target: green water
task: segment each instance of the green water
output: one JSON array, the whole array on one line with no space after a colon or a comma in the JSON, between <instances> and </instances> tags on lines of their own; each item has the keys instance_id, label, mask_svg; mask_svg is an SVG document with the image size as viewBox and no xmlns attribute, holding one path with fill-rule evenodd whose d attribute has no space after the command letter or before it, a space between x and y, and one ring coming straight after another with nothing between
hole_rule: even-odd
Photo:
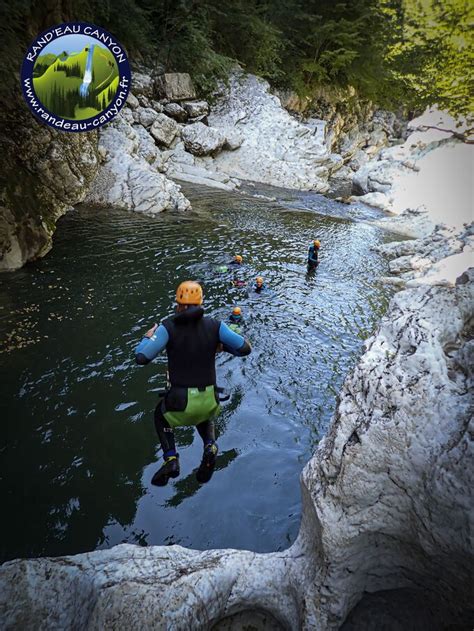
<instances>
[{"instance_id":1,"label":"green water","mask_svg":"<svg viewBox=\"0 0 474 631\"><path fill-rule=\"evenodd\" d=\"M379 215L367 209L358 211L314 195L277 191L278 203L188 186L194 212L184 215L164 214L156 219L118 211L100 212L81 207L59 221L52 252L43 260L0 278L0 317L3 443L1 453L1 490L2 494L1 559L75 553L127 542L143 545L176 543L196 548L230 547L269 551L287 548L298 532L301 508L299 474L325 431L335 407L335 398L344 378L361 353L363 340L368 337L386 308L391 290L376 283L378 277L387 273L387 262L370 248L392 237L363 220ZM233 305L241 305L246 319L244 330L255 349L249 358L218 357L218 380L233 393L216 424L220 454L215 475L209 484L200 487L193 476L201 457L202 443L192 428L176 430L182 474L162 490L149 485L161 454L152 421L158 391L165 383L165 356L142 368L134 364L133 350L145 330L171 312L175 286L187 277L203 280L207 312L225 319ZM270 291L260 296L231 285L232 275L216 273L215 267L228 261L235 252L245 257L242 276L250 280L263 274ZM305 258L308 245L316 236L322 240L321 265L312 277L306 273Z\"/></svg>"}]
</instances>

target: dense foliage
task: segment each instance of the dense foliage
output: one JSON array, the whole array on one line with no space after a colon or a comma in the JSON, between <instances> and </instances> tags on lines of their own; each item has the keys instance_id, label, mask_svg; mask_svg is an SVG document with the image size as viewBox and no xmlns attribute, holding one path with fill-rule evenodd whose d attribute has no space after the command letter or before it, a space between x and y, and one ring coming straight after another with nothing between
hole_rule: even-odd
<instances>
[{"instance_id":1,"label":"dense foliage","mask_svg":"<svg viewBox=\"0 0 474 631\"><path fill-rule=\"evenodd\" d=\"M28 42L39 31L55 22L78 19L95 22L111 30L123 43L135 58L154 56L170 70L189 71L201 92L208 92L235 62L277 85L295 90L300 94L309 95L321 85L354 86L362 97L369 98L386 107L396 107L401 104L415 110L435 102L457 115L472 112L473 80L472 76L474 5L471 0L113 0L58 0L46 3L56 7L47 11L36 0L19 0L3 6L2 58L12 54L18 61Z\"/></svg>"}]
</instances>

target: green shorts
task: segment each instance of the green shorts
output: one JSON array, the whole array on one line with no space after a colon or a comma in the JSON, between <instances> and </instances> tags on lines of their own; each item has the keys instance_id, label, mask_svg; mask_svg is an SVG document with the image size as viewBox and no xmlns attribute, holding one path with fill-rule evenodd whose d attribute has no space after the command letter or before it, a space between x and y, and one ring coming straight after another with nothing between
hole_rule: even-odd
<instances>
[{"instance_id":1,"label":"green shorts","mask_svg":"<svg viewBox=\"0 0 474 631\"><path fill-rule=\"evenodd\" d=\"M173 428L181 426L194 426L206 421L215 419L220 411L220 407L215 386L211 385L204 389L192 388L180 388L172 387L166 395L164 399L164 408L163 413L165 418L169 425Z\"/></svg>"}]
</instances>

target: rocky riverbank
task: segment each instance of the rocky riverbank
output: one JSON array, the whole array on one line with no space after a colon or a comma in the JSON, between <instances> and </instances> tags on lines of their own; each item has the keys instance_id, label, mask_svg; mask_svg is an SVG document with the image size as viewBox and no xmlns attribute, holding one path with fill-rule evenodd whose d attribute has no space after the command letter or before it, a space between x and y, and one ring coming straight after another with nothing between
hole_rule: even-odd
<instances>
[{"instance_id":1,"label":"rocky riverbank","mask_svg":"<svg viewBox=\"0 0 474 631\"><path fill-rule=\"evenodd\" d=\"M237 69L230 77L228 85L222 86L212 107L205 101L197 100L189 74L164 74L153 79L151 72L135 73L132 95L122 116L100 132L101 169L86 201L99 205L116 205L123 198L122 207L154 213L169 207L185 208L186 204L164 177L230 190L237 189L243 180L302 190L313 190L334 195L351 194L353 173L401 130L394 114L361 108L352 116L350 133L342 133L345 121L333 111L327 112L332 124L314 116L303 118L286 110L278 97L271 93L269 83ZM127 167L131 162L134 173L142 173L149 186L139 186L140 178L127 178ZM153 194L165 187L171 194L165 201ZM120 185L125 179L125 194L121 194ZM133 197L138 197L139 203L135 205ZM110 187L112 179L118 183Z\"/></svg>"},{"instance_id":2,"label":"rocky riverbank","mask_svg":"<svg viewBox=\"0 0 474 631\"><path fill-rule=\"evenodd\" d=\"M45 254L50 249L56 220L70 207L82 201L99 208L115 207L153 215L168 209L185 210L191 207L176 181L182 180L228 190L238 189L242 180L304 190L314 190L334 196L350 194L355 171L404 130L394 115L360 104L353 93L321 96L305 117L294 111L291 95L273 95L267 82L236 69L226 86L222 86L213 106L197 97L188 74L161 74L148 67L134 71L132 91L125 108L111 124L92 134L64 134L39 124L26 112L19 96L18 108L21 112L21 133L17 133L18 116L10 132L2 138L4 164L0 219L0 269L14 269Z\"/></svg>"}]
</instances>

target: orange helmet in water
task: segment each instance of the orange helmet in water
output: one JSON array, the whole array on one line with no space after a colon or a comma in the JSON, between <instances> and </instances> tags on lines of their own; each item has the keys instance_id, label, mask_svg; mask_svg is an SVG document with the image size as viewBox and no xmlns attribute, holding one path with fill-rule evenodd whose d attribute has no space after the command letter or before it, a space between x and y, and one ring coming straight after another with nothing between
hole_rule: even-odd
<instances>
[{"instance_id":1,"label":"orange helmet in water","mask_svg":"<svg viewBox=\"0 0 474 631\"><path fill-rule=\"evenodd\" d=\"M178 287L176 293L176 300L178 304L187 305L201 305L203 301L203 293L201 285L199 283L192 281L183 281Z\"/></svg>"},{"instance_id":2,"label":"orange helmet in water","mask_svg":"<svg viewBox=\"0 0 474 631\"><path fill-rule=\"evenodd\" d=\"M242 263L243 259L241 255L235 255L234 257L234 261L240 264Z\"/></svg>"},{"instance_id":3,"label":"orange helmet in water","mask_svg":"<svg viewBox=\"0 0 474 631\"><path fill-rule=\"evenodd\" d=\"M241 315L241 308L239 307L234 307L232 313L237 316L237 315Z\"/></svg>"},{"instance_id":4,"label":"orange helmet in water","mask_svg":"<svg viewBox=\"0 0 474 631\"><path fill-rule=\"evenodd\" d=\"M314 247L317 249L319 249L321 244L319 240L314 240Z\"/></svg>"}]
</instances>

